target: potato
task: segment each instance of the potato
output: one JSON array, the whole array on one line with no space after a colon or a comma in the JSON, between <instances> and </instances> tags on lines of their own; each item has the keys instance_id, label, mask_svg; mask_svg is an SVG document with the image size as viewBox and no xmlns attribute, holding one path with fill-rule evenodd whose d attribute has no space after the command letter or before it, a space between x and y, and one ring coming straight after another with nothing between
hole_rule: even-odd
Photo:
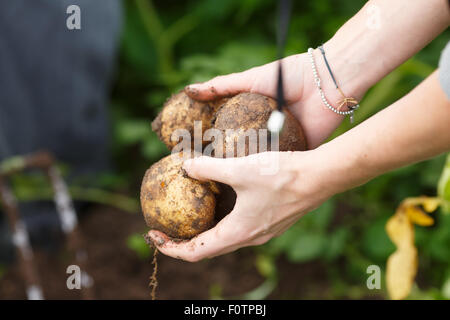
<instances>
[{"instance_id":1,"label":"potato","mask_svg":"<svg viewBox=\"0 0 450 320\"><path fill-rule=\"evenodd\" d=\"M178 129L186 129L190 134L193 143L194 139L194 121L202 121L202 136L204 131L212 127L212 124L214 120L215 112L225 100L223 99L207 102L202 102L194 100L187 96L184 91L180 91L180 92L170 97L164 105L162 110L157 117L152 123L152 130L156 132L161 141L163 141L170 150L179 143L178 139L173 140L172 135L173 132Z\"/></svg>"},{"instance_id":2,"label":"potato","mask_svg":"<svg viewBox=\"0 0 450 320\"><path fill-rule=\"evenodd\" d=\"M171 237L179 239L189 239L213 226L216 206L216 195L220 192L218 185L214 182L202 182L188 177L182 168L183 158L184 153L181 152L167 156L151 166L146 172L141 187L140 199L142 208L147 225L152 229L156 229L166 234Z\"/></svg>"},{"instance_id":3,"label":"potato","mask_svg":"<svg viewBox=\"0 0 450 320\"><path fill-rule=\"evenodd\" d=\"M259 94L251 93L241 93L231 98L217 111L214 128L221 130L223 137L223 141L214 141L214 145L219 148L218 142L222 142L223 146L223 158L227 155L227 148L231 155L232 149L234 147L234 156L241 156L248 155L254 151L249 149L249 143L244 140L249 129L254 129L255 134L258 135L258 129L267 129L267 123L272 111L276 109L277 105L274 99ZM279 137L279 151L299 151L306 150L306 141L301 126L288 109L284 108L285 119L284 126ZM237 142L245 143L245 148L238 155ZM270 150L270 139L267 143L267 150ZM256 152L264 151L257 148ZM234 131L225 131L230 128ZM270 138L270 132L266 134Z\"/></svg>"}]
</instances>

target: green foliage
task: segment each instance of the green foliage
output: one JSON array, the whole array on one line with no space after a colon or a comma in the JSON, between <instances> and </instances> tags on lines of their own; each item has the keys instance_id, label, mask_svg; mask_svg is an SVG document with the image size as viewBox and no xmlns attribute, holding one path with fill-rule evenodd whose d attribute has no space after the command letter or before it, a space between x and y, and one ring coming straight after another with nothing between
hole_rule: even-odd
<instances>
[{"instance_id":1,"label":"green foliage","mask_svg":"<svg viewBox=\"0 0 450 320\"><path fill-rule=\"evenodd\" d=\"M206 80L218 75L237 72L275 60L276 1L262 0L217 0L167 1L128 0L124 2L125 14L125 26L122 38L119 63L112 98L112 126L114 134L111 143L118 172L121 187L137 191L145 168L169 152L150 129L150 121L155 118L166 98L188 84ZM269 280L248 295L262 297L274 288L277 258L283 256L297 264L320 260L326 263L334 297L357 297L365 294L366 267L371 264L379 264L382 269L393 248L384 230L384 222L394 211L400 201L409 196L436 194L436 185L446 158L440 157L386 174L356 189L335 197L304 217L284 234L257 249L258 257L256 264L260 273ZM308 47L314 47L330 38L338 28L364 5L365 1L328 0L294 1L286 50L287 54L305 52ZM450 33L448 29L419 53L395 70L376 85L366 94L355 117L356 122L360 123L407 93L436 68L440 52L449 38ZM417 293L440 298L447 274L450 225L447 216L439 215L436 224L433 228L416 228L417 246L421 254L419 271L423 280ZM448 199L450 192L448 165L439 183L439 195ZM352 126L345 120L333 137L343 133ZM212 287L212 296L221 297L220 289Z\"/></svg>"},{"instance_id":2,"label":"green foliage","mask_svg":"<svg viewBox=\"0 0 450 320\"><path fill-rule=\"evenodd\" d=\"M151 250L149 246L146 242L143 236L140 234L135 233L135 234L130 235L127 239L127 244L128 248L132 250L137 254L140 259L146 260L150 258L151 254Z\"/></svg>"},{"instance_id":3,"label":"green foliage","mask_svg":"<svg viewBox=\"0 0 450 320\"><path fill-rule=\"evenodd\" d=\"M274 257L270 255L266 254L259 254L256 259L255 264L258 271L265 279L263 283L251 291L246 293L239 298L246 300L261 300L266 298L276 287L278 283L278 273L275 262Z\"/></svg>"},{"instance_id":4,"label":"green foliage","mask_svg":"<svg viewBox=\"0 0 450 320\"><path fill-rule=\"evenodd\" d=\"M344 246L347 236L347 230L344 228L332 231L329 231L328 228L332 220L335 203L333 200L328 200L319 208L309 213L301 219L281 236L270 241L266 246L266 250L274 255L285 253L288 259L293 262L303 262L308 261L322 257L332 260L340 254Z\"/></svg>"},{"instance_id":5,"label":"green foliage","mask_svg":"<svg viewBox=\"0 0 450 320\"><path fill-rule=\"evenodd\" d=\"M209 288L209 293L210 299L215 300L222 300L223 298L223 294L222 293L223 289L220 283L213 283Z\"/></svg>"},{"instance_id":6,"label":"green foliage","mask_svg":"<svg viewBox=\"0 0 450 320\"><path fill-rule=\"evenodd\" d=\"M438 183L438 196L444 201L442 206L442 210L446 213L450 213L450 153L447 157L446 163L441 176Z\"/></svg>"},{"instance_id":7,"label":"green foliage","mask_svg":"<svg viewBox=\"0 0 450 320\"><path fill-rule=\"evenodd\" d=\"M95 203L112 206L130 213L136 213L140 210L138 200L129 196L113 192L107 191L106 188L92 187L85 187L83 183L75 180L68 188L69 193L73 201L82 201ZM49 181L43 172L17 173L11 176L10 179L15 197L20 201L26 202L31 201L49 200L53 201L54 193ZM111 177L103 176L103 180L100 176L98 181L107 180L111 181ZM97 185L103 187L106 183L103 185L100 183ZM118 180L114 179L114 185ZM110 175L115 178L115 175Z\"/></svg>"},{"instance_id":8,"label":"green foliage","mask_svg":"<svg viewBox=\"0 0 450 320\"><path fill-rule=\"evenodd\" d=\"M149 159L158 160L159 157L168 151L165 145L160 140L154 132L152 131L148 122L142 119L127 119L119 122L115 129L116 139L118 145L125 147L131 145L140 145L140 151L143 156Z\"/></svg>"},{"instance_id":9,"label":"green foliage","mask_svg":"<svg viewBox=\"0 0 450 320\"><path fill-rule=\"evenodd\" d=\"M384 217L381 217L374 221L371 221L369 226L368 226L363 234L362 239L362 249L367 255L370 259L379 263L383 263L387 260L385 259L396 249L392 243L385 232L385 226L388 219L388 215Z\"/></svg>"}]
</instances>

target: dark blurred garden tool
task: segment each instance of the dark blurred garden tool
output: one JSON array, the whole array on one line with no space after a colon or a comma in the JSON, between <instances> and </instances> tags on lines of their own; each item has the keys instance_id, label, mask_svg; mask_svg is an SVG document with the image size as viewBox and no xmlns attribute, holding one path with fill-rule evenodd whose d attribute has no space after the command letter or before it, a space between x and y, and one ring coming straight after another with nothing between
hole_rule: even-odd
<instances>
[{"instance_id":1,"label":"dark blurred garden tool","mask_svg":"<svg viewBox=\"0 0 450 320\"><path fill-rule=\"evenodd\" d=\"M27 295L28 299L43 299L43 293L33 259L33 252L29 242L29 237L25 224L21 219L16 200L6 181L8 177L27 169L38 169L43 171L48 178L52 187L56 206L62 230L67 237L67 246L69 251L73 253L76 263L81 268L81 285L83 289L81 293L83 299L93 299L93 281L86 271L87 259L87 254L84 248L83 239L80 231L77 227L78 223L77 218L69 192L52 156L47 152L38 152L33 154L25 156L17 156L4 160L0 165L0 198L9 224L12 231L13 244L15 245L21 269L27 289Z\"/></svg>"}]
</instances>

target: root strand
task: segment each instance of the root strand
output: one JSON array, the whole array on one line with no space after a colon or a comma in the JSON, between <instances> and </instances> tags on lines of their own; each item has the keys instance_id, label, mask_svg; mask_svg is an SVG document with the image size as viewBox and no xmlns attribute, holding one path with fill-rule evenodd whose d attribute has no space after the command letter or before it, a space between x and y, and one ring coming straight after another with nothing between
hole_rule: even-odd
<instances>
[{"instance_id":1,"label":"root strand","mask_svg":"<svg viewBox=\"0 0 450 320\"><path fill-rule=\"evenodd\" d=\"M152 300L156 300L156 289L158 285L157 276L158 265L157 264L157 256L158 250L155 248L154 250L152 263L153 267L153 272L150 278L149 287L151 287L151 298Z\"/></svg>"}]
</instances>

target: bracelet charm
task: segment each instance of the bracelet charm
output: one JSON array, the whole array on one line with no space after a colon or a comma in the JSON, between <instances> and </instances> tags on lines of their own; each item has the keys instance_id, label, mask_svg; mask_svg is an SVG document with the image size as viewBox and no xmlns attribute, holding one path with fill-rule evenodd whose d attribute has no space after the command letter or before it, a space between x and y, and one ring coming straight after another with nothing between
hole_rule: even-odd
<instances>
[{"instance_id":1,"label":"bracelet charm","mask_svg":"<svg viewBox=\"0 0 450 320\"><path fill-rule=\"evenodd\" d=\"M328 69L335 85L337 90L340 92L343 97L343 99L338 102L339 104L338 108L333 107L326 98L321 86L321 80L318 75L316 66L315 61L313 55L313 49L309 48L307 53L309 57L311 64L315 82L318 88L323 102L327 108L336 113L340 115L350 115L350 122L353 123L354 119L354 111L359 108L359 102L354 98L350 97L346 97L342 91L339 87L329 66L327 61L322 47L319 47L324 57L325 62ZM341 111L342 107L346 107L349 109L346 111Z\"/></svg>"}]
</instances>

